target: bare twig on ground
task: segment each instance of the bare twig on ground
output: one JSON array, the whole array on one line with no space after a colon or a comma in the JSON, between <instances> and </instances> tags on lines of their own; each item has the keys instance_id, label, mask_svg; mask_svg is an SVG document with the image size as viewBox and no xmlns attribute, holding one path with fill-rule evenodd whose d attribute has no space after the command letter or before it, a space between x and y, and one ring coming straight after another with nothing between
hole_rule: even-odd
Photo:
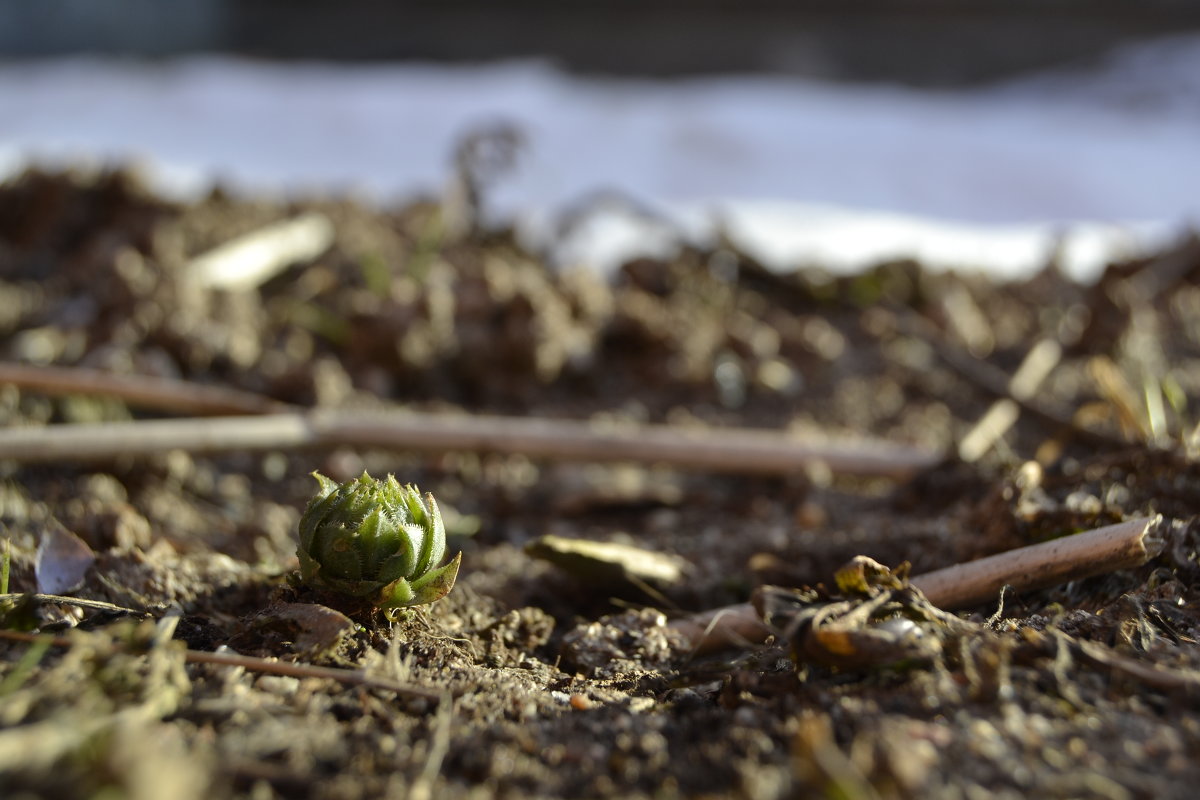
<instances>
[{"instance_id":1,"label":"bare twig on ground","mask_svg":"<svg viewBox=\"0 0 1200 800\"><path fill-rule=\"evenodd\" d=\"M1140 565L1161 552L1165 544L1161 515L1128 521L1002 553L917 576L911 579L912 585L921 590L935 607L951 610L964 608L994 600L1005 585L1019 592L1044 588L1073 580ZM770 632L750 604L739 604L676 620L671 623L695 652L706 652L763 641Z\"/></svg>"},{"instance_id":2,"label":"bare twig on ground","mask_svg":"<svg viewBox=\"0 0 1200 800\"><path fill-rule=\"evenodd\" d=\"M440 701L444 694L433 690L401 683L390 679L371 676L359 671L316 666L308 664L277 661L238 654L189 650L184 651L184 658L187 663L240 667L253 672L301 678L329 679L347 685L394 692L398 695L435 701ZM31 643L47 641L54 647L70 647L75 643L70 637L0 630L0 639Z\"/></svg>"},{"instance_id":3,"label":"bare twig on ground","mask_svg":"<svg viewBox=\"0 0 1200 800\"><path fill-rule=\"evenodd\" d=\"M1090 576L1141 565L1162 551L1165 543L1161 530L1163 523L1161 516L1131 520L986 557L914 577L911 584L922 590L934 605L950 609L962 608L987 602L998 596L1002 587L1007 585L1020 592L1043 588Z\"/></svg>"},{"instance_id":4,"label":"bare twig on ground","mask_svg":"<svg viewBox=\"0 0 1200 800\"><path fill-rule=\"evenodd\" d=\"M70 605L82 608L136 616L143 616L146 612L121 606L106 602L52 594L34 593L0 593L0 601L17 600L25 599L40 602L62 605Z\"/></svg>"},{"instance_id":5,"label":"bare twig on ground","mask_svg":"<svg viewBox=\"0 0 1200 800\"><path fill-rule=\"evenodd\" d=\"M203 663L227 666L242 667L250 671L302 678L314 678L329 679L347 685L395 692L399 695L437 701L443 697L443 693L433 690L401 683L390 679L368 675L360 671L316 666L307 664L275 661L230 653L222 653L188 650L184 659L189 663Z\"/></svg>"},{"instance_id":6,"label":"bare twig on ground","mask_svg":"<svg viewBox=\"0 0 1200 800\"><path fill-rule=\"evenodd\" d=\"M118 456L155 454L177 449L198 453L256 450L355 446L417 452L469 451L522 454L532 458L590 461L626 461L667 465L685 469L732 473L788 474L820 462L835 472L854 475L902 477L940 462L938 455L918 448L871 439L841 442L813 442L792 438L780 431L745 429L686 430L658 425L606 429L583 421L395 412L320 410L307 413L274 414L256 417L161 420L0 430L0 458L22 461L80 461L109 459Z\"/></svg>"},{"instance_id":7,"label":"bare twig on ground","mask_svg":"<svg viewBox=\"0 0 1200 800\"><path fill-rule=\"evenodd\" d=\"M12 363L0 363L0 383L54 395L104 395L118 398L132 406L151 409L198 415L254 415L281 412L289 408L286 404L261 395L228 388L144 375L120 374L86 368L37 366Z\"/></svg>"},{"instance_id":8,"label":"bare twig on ground","mask_svg":"<svg viewBox=\"0 0 1200 800\"><path fill-rule=\"evenodd\" d=\"M1114 673L1166 692L1179 692L1192 697L1200 696L1200 673L1194 670L1170 669L1144 663L1112 651L1107 647L1095 642L1071 639L1070 644L1080 657L1092 663L1112 670ZM1056 635L1066 637L1064 633L1058 632Z\"/></svg>"}]
</instances>

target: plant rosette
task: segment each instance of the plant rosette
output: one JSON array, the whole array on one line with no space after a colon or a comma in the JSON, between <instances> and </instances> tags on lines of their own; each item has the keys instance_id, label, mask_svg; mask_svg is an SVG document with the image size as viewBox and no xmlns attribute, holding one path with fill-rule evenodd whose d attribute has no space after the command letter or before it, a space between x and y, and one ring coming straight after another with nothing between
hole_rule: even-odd
<instances>
[{"instance_id":1,"label":"plant rosette","mask_svg":"<svg viewBox=\"0 0 1200 800\"><path fill-rule=\"evenodd\" d=\"M311 473L321 487L300 518L298 552L301 582L309 587L366 601L393 620L399 609L434 602L451 592L461 563L461 552L443 566L437 566L445 556L446 538L442 518L432 493L422 498L417 488L410 484L401 486L391 474L383 481L371 478L365 471L359 478L340 484L316 472Z\"/></svg>"}]
</instances>

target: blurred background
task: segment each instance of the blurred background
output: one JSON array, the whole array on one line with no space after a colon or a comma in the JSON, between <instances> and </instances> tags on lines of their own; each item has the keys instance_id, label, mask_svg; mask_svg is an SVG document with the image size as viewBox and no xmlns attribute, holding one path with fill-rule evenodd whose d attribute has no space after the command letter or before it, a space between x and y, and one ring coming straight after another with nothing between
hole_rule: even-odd
<instances>
[{"instance_id":1,"label":"blurred background","mask_svg":"<svg viewBox=\"0 0 1200 800\"><path fill-rule=\"evenodd\" d=\"M0 44L9 55L40 56L85 51L160 57L199 52L221 52L283 59L479 61L530 57L547 58L573 71L628 75L670 75L753 71L843 80L884 80L925 85L954 86L1007 77L1019 72L1099 57L1119 44L1200 28L1200 7L1182 0L914 0L883 2L879 0L656 0L652 2L554 2L550 0L407 2L300 0L115 0L102 4L81 0L62 0L34 3L4 0Z\"/></svg>"},{"instance_id":2,"label":"blurred background","mask_svg":"<svg viewBox=\"0 0 1200 800\"><path fill-rule=\"evenodd\" d=\"M246 192L354 192L385 203L446 191L456 149L476 131L506 131L519 145L514 168L491 185L486 209L495 223L514 222L531 245L548 250L555 262L590 262L603 270L634 253L668 253L680 240L726 235L779 269L811 262L849 271L894 257L917 257L929 264L1016 273L1038 268L1053 249L1080 278L1094 274L1104 260L1176 239L1200 215L1200 5L1169 0L936 0L564 2L328 2L320 0L139 0L31 2L0 0L0 170L11 175L30 165L137 164L158 190L186 197L219 183Z\"/></svg>"}]
</instances>

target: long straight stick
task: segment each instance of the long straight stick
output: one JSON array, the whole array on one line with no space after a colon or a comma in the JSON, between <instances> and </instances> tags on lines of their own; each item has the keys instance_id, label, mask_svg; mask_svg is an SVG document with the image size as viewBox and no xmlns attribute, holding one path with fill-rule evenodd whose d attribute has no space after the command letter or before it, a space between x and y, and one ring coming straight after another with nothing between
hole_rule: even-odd
<instances>
[{"instance_id":1,"label":"long straight stick","mask_svg":"<svg viewBox=\"0 0 1200 800\"><path fill-rule=\"evenodd\" d=\"M1140 565L1163 550L1160 516L1139 518L1001 553L916 576L910 581L936 606L952 610L989 602L997 598L1002 588L1007 585L1020 592L1052 586L1095 575Z\"/></svg>"},{"instance_id":2,"label":"long straight stick","mask_svg":"<svg viewBox=\"0 0 1200 800\"><path fill-rule=\"evenodd\" d=\"M77 367L38 366L11 362L0 362L0 383L54 395L74 394L113 396L132 406L198 415L229 415L274 413L288 410L287 404L260 395L231 388L145 375L127 374Z\"/></svg>"},{"instance_id":3,"label":"long straight stick","mask_svg":"<svg viewBox=\"0 0 1200 800\"><path fill-rule=\"evenodd\" d=\"M349 446L371 447L414 452L470 451L523 454L533 458L591 461L634 461L704 471L735 473L787 474L819 462L836 472L855 475L902 477L937 463L941 456L921 449L872 439L837 442L812 442L793 437L782 431L736 428L684 429L660 425L604 427L581 421L509 417L435 414L406 411L376 412L319 410L307 413L53 426L0 430L0 458L22 461L82 461L112 458L119 455L147 455L180 449L195 453Z\"/></svg>"}]
</instances>

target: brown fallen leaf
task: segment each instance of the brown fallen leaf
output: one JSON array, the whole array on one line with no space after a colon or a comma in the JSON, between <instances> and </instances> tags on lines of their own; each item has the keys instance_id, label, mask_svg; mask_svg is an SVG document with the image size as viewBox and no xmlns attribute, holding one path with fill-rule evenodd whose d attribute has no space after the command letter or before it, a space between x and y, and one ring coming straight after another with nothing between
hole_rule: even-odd
<instances>
[{"instance_id":1,"label":"brown fallen leaf","mask_svg":"<svg viewBox=\"0 0 1200 800\"><path fill-rule=\"evenodd\" d=\"M237 637L237 644L244 647L255 639L262 640L283 638L295 653L311 659L335 652L346 636L355 631L358 626L346 615L336 610L320 604L278 602L259 613L249 621L247 630Z\"/></svg>"}]
</instances>

